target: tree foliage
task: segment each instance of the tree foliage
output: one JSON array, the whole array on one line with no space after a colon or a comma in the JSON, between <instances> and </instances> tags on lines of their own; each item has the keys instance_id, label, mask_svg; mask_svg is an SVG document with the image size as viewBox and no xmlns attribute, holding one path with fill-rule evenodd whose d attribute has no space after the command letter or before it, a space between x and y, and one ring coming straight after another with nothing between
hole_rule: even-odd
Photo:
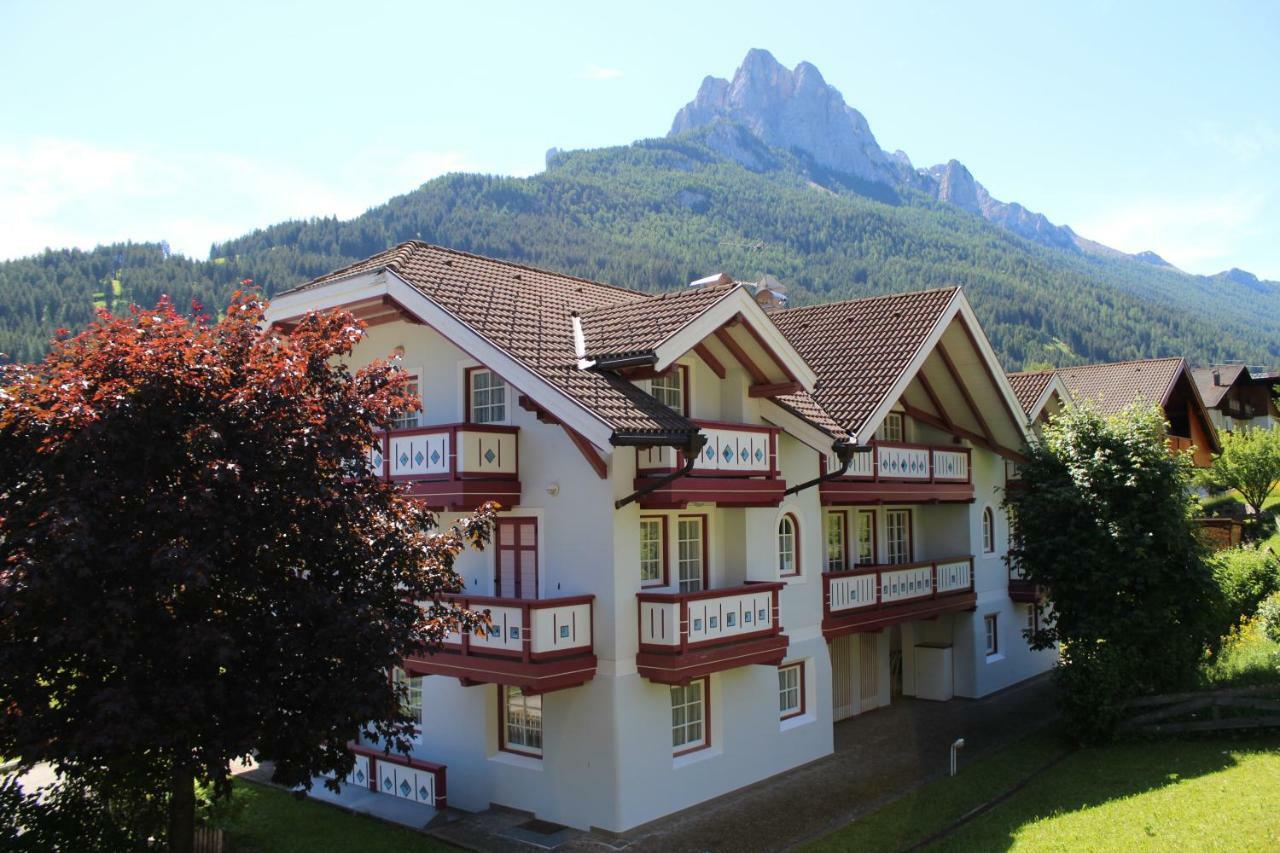
<instances>
[{"instance_id":1,"label":"tree foliage","mask_svg":"<svg viewBox=\"0 0 1280 853\"><path fill-rule=\"evenodd\" d=\"M1205 484L1219 488L1237 490L1256 514L1260 514L1267 499L1280 484L1280 429L1245 428L1221 433L1222 452L1214 457L1212 466L1202 474Z\"/></svg>"},{"instance_id":2,"label":"tree foliage","mask_svg":"<svg viewBox=\"0 0 1280 853\"><path fill-rule=\"evenodd\" d=\"M352 375L340 361L364 335L361 326L345 313L309 316L286 338L260 332L265 306L254 297L236 294L221 321L181 315L168 301L118 317L103 312L80 335L60 338L40 365L9 369L0 390L0 616L0 753L30 763L49 760L88 781L105 770L114 778L169 779L171 834L180 840L190 821L193 777L228 791L227 763L252 753L275 762L277 782L303 785L322 770L346 774L353 760L343 747L361 732L404 750L413 730L387 672L413 650L436 646L448 630L473 630L482 617L457 609L441 595L463 589L453 561L464 548L486 542L492 506L444 531L434 529L431 514L357 462L397 411L418 406L401 371L381 360Z\"/></svg>"},{"instance_id":3,"label":"tree foliage","mask_svg":"<svg viewBox=\"0 0 1280 853\"><path fill-rule=\"evenodd\" d=\"M1046 428L1042 443L1030 450L1020 489L1010 489L1005 501L1018 520L1018 533L1009 557L1031 581L1045 590L1049 605L1031 639L1034 648L1060 647L1064 711L1075 735L1082 741L1102 739L1111 733L1124 702L1136 694L1176 688L1190 681L1206 647L1215 639L1218 591L1191 519L1194 503L1189 491L1191 468L1185 454L1171 455L1166 446L1166 424L1159 409L1136 406L1109 420L1087 407L1061 414Z\"/></svg>"}]
</instances>

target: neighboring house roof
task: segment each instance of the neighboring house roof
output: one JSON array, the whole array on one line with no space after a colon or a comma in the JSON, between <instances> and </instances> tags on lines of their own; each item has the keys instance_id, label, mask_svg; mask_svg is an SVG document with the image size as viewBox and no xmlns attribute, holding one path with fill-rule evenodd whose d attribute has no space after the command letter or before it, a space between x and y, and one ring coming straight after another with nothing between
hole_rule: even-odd
<instances>
[{"instance_id":1,"label":"neighboring house roof","mask_svg":"<svg viewBox=\"0 0 1280 853\"><path fill-rule=\"evenodd\" d=\"M779 311L768 315L820 376L809 401L794 393L778 398L781 403L799 413L815 405L830 419L854 434L859 434L925 343L960 290L952 287L894 295L868 298Z\"/></svg>"},{"instance_id":2,"label":"neighboring house roof","mask_svg":"<svg viewBox=\"0 0 1280 853\"><path fill-rule=\"evenodd\" d=\"M1064 382L1075 400L1089 400L1104 416L1117 414L1140 399L1163 407L1178 379L1187 368L1182 357L1172 357L1108 363L1058 369L1056 373Z\"/></svg>"},{"instance_id":3,"label":"neighboring house roof","mask_svg":"<svg viewBox=\"0 0 1280 853\"><path fill-rule=\"evenodd\" d=\"M579 369L572 334L572 315L612 306L656 301L653 295L415 241L404 243L352 265L312 280L288 293L302 291L365 274L390 271L596 415L617 432L644 435L693 434L698 427L625 380L608 373Z\"/></svg>"},{"instance_id":4,"label":"neighboring house roof","mask_svg":"<svg viewBox=\"0 0 1280 853\"><path fill-rule=\"evenodd\" d=\"M1231 388L1243 374L1246 383L1251 378L1245 364L1226 364L1191 369L1191 373L1201 397L1208 408L1217 408Z\"/></svg>"},{"instance_id":5,"label":"neighboring house roof","mask_svg":"<svg viewBox=\"0 0 1280 853\"><path fill-rule=\"evenodd\" d=\"M1034 416L1034 410L1044 391L1052 381L1055 375L1053 369L1043 371L1026 371L1006 374L1008 379L1022 410L1030 416Z\"/></svg>"}]
</instances>

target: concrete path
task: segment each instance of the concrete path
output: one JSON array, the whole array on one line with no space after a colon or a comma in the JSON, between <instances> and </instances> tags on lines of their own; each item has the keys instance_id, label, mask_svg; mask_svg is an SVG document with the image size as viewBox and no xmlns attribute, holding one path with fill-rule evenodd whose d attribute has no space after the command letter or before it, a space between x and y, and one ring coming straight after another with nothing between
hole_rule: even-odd
<instances>
[{"instance_id":1,"label":"concrete path","mask_svg":"<svg viewBox=\"0 0 1280 853\"><path fill-rule=\"evenodd\" d=\"M947 772L950 745L958 736L966 740L960 767L1040 727L1055 714L1053 686L1045 675L980 700L955 700L939 703L903 698L891 706L835 724L835 753L817 761L616 836L594 833L572 833L556 850L585 850L618 849L680 853L713 851L780 851L822 836ZM533 850L512 837L511 829L529 817L492 809L431 830L435 836L470 849L489 851Z\"/></svg>"}]
</instances>

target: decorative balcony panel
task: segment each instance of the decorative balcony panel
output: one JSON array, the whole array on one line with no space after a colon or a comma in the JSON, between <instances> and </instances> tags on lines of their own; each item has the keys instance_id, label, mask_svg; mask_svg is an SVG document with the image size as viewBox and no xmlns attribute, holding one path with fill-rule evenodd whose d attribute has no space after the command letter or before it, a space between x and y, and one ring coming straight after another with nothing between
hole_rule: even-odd
<instances>
[{"instance_id":1,"label":"decorative balcony panel","mask_svg":"<svg viewBox=\"0 0 1280 853\"><path fill-rule=\"evenodd\" d=\"M471 511L487 500L495 500L508 509L518 504L521 488L518 473L518 428L498 425L453 424L393 430L384 434L369 453L368 465L393 481L407 484L410 494L420 498L435 510Z\"/></svg>"},{"instance_id":2,"label":"decorative balcony panel","mask_svg":"<svg viewBox=\"0 0 1280 853\"><path fill-rule=\"evenodd\" d=\"M942 447L894 442L872 442L870 452L856 453L844 476L821 483L820 492L823 505L838 505L899 503L973 502L974 498L969 448ZM839 464L829 457L826 462L827 471Z\"/></svg>"},{"instance_id":3,"label":"decorative balcony panel","mask_svg":"<svg viewBox=\"0 0 1280 853\"><path fill-rule=\"evenodd\" d=\"M788 641L779 624L778 592L784 583L751 583L735 588L683 593L639 593L639 648L637 667L641 675L659 683L678 684L712 673L752 664L778 665L785 657Z\"/></svg>"},{"instance_id":4,"label":"decorative balcony panel","mask_svg":"<svg viewBox=\"0 0 1280 853\"><path fill-rule=\"evenodd\" d=\"M712 502L722 506L778 506L787 486L779 476L777 464L777 428L762 426L705 421L696 421L707 441L688 475L676 479L643 498L640 505L644 508L683 508L690 502ZM638 490L651 478L659 477L683 468L686 460L683 453L669 447L641 448L637 454L637 474L635 485Z\"/></svg>"},{"instance_id":5,"label":"decorative balcony panel","mask_svg":"<svg viewBox=\"0 0 1280 853\"><path fill-rule=\"evenodd\" d=\"M457 677L465 684L495 683L517 686L531 693L548 692L585 683L595 675L597 662L593 650L592 623L593 596L541 599L519 599L460 595L447 597L466 609L489 613L489 629L477 634L449 634L438 652L407 657L403 666L410 674L437 674Z\"/></svg>"},{"instance_id":6,"label":"decorative balcony panel","mask_svg":"<svg viewBox=\"0 0 1280 853\"><path fill-rule=\"evenodd\" d=\"M355 755L355 765L351 773L342 780L344 784L415 802L438 809L447 808L446 766L413 758L397 753L389 753L377 746L349 743L347 749Z\"/></svg>"},{"instance_id":7,"label":"decorative balcony panel","mask_svg":"<svg viewBox=\"0 0 1280 853\"><path fill-rule=\"evenodd\" d=\"M971 610L976 606L972 557L963 557L901 565L862 566L850 571L824 573L824 610L823 631L828 636L876 630L907 621L932 618L944 613Z\"/></svg>"}]
</instances>

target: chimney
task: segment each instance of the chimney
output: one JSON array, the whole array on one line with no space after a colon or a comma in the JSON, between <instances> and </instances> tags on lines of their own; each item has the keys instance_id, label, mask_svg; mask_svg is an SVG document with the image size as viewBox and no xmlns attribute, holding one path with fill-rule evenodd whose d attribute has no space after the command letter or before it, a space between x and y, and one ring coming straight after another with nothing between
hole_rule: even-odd
<instances>
[{"instance_id":1,"label":"chimney","mask_svg":"<svg viewBox=\"0 0 1280 853\"><path fill-rule=\"evenodd\" d=\"M690 282L687 287L694 288L716 285L728 284L732 282L732 278L725 273L721 272Z\"/></svg>"},{"instance_id":2,"label":"chimney","mask_svg":"<svg viewBox=\"0 0 1280 853\"><path fill-rule=\"evenodd\" d=\"M774 277L765 273L755 284L755 301L767 312L786 309L787 303L786 287Z\"/></svg>"},{"instance_id":3,"label":"chimney","mask_svg":"<svg viewBox=\"0 0 1280 853\"><path fill-rule=\"evenodd\" d=\"M1216 386L1221 386L1221 375L1220 370L1214 369L1212 374L1213 378L1213 384Z\"/></svg>"}]
</instances>

